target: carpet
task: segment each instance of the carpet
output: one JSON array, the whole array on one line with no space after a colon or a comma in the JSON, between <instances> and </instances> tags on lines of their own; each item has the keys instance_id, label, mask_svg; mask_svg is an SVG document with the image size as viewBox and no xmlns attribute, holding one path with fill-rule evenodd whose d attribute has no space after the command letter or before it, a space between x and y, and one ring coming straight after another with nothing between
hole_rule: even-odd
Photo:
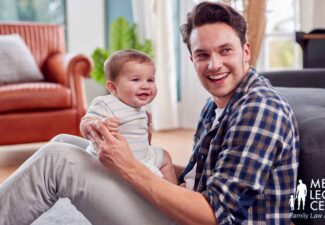
<instances>
[{"instance_id":1,"label":"carpet","mask_svg":"<svg viewBox=\"0 0 325 225\"><path fill-rule=\"evenodd\" d=\"M69 199L65 198L63 199L59 199L51 209L41 215L37 220L32 223L32 225L91 225L91 223L72 205Z\"/></svg>"}]
</instances>

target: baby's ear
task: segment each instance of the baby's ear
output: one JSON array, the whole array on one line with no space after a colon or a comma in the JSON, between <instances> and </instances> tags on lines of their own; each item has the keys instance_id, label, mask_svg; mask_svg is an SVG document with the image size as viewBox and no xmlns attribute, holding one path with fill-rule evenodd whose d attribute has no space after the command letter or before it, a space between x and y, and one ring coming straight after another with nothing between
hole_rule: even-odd
<instances>
[{"instance_id":1,"label":"baby's ear","mask_svg":"<svg viewBox=\"0 0 325 225\"><path fill-rule=\"evenodd\" d=\"M106 88L111 94L115 94L116 93L116 89L115 85L111 80L107 80L106 83Z\"/></svg>"}]
</instances>

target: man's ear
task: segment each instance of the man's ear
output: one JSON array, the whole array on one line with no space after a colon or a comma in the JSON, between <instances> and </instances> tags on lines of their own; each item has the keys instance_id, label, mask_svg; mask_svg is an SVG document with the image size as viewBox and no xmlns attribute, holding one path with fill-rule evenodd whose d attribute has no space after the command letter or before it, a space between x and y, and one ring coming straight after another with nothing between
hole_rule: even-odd
<instances>
[{"instance_id":1,"label":"man's ear","mask_svg":"<svg viewBox=\"0 0 325 225\"><path fill-rule=\"evenodd\" d=\"M111 80L107 80L106 82L106 86L105 84L107 90L112 94L115 94L116 93L116 89L115 85Z\"/></svg>"},{"instance_id":2,"label":"man's ear","mask_svg":"<svg viewBox=\"0 0 325 225\"><path fill-rule=\"evenodd\" d=\"M246 63L250 64L249 63L251 56L250 47L250 43L248 42L246 42L243 47L244 57L245 64Z\"/></svg>"}]
</instances>

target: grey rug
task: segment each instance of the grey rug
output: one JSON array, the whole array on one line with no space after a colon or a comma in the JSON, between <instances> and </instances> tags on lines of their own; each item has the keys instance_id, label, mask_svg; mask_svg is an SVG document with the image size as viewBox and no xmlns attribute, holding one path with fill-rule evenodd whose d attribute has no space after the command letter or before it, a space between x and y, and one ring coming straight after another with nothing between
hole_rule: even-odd
<instances>
[{"instance_id":1,"label":"grey rug","mask_svg":"<svg viewBox=\"0 0 325 225\"><path fill-rule=\"evenodd\" d=\"M32 223L32 225L91 225L91 224L75 207L71 204L69 199L59 199L52 208L40 216L37 220Z\"/></svg>"}]
</instances>

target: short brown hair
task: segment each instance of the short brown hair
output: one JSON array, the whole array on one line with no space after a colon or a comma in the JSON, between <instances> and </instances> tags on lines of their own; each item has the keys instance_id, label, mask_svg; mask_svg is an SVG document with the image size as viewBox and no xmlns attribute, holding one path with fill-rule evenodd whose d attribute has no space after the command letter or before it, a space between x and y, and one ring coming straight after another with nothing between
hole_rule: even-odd
<instances>
[{"instance_id":1,"label":"short brown hair","mask_svg":"<svg viewBox=\"0 0 325 225\"><path fill-rule=\"evenodd\" d=\"M124 64L129 61L136 61L140 63L145 63L152 64L154 68L156 66L155 65L152 59L146 54L142 52L136 50L130 49L126 49L128 50L123 50L115 52L112 54L110 56L105 62L104 65L104 70L106 78L107 79L113 81L117 78Z\"/></svg>"},{"instance_id":2,"label":"short brown hair","mask_svg":"<svg viewBox=\"0 0 325 225\"><path fill-rule=\"evenodd\" d=\"M191 53L190 37L192 30L197 27L207 24L220 23L224 23L228 25L233 28L238 35L242 45L246 44L246 34L247 26L244 17L231 7L227 5L220 3L206 2L202 2L194 7L192 11L187 14L187 22L180 27L180 31L183 38L183 42L186 43L189 50Z\"/></svg>"}]
</instances>

